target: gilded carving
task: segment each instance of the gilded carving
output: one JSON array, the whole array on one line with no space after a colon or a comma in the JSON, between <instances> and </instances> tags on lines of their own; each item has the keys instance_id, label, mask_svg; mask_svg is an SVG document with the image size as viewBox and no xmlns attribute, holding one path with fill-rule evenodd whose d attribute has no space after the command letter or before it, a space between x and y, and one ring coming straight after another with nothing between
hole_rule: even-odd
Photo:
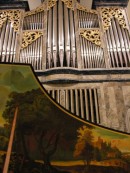
<instances>
[{"instance_id":1,"label":"gilded carving","mask_svg":"<svg viewBox=\"0 0 130 173\"><path fill-rule=\"evenodd\" d=\"M77 4L77 9L85 12L96 14L97 14L99 13L95 10L89 10L85 7L78 3Z\"/></svg>"},{"instance_id":2,"label":"gilded carving","mask_svg":"<svg viewBox=\"0 0 130 173\"><path fill-rule=\"evenodd\" d=\"M73 10L73 5L72 0L62 0L62 2L64 2L68 9L69 8Z\"/></svg>"},{"instance_id":3,"label":"gilded carving","mask_svg":"<svg viewBox=\"0 0 130 173\"><path fill-rule=\"evenodd\" d=\"M57 0L48 0L48 10L54 6L56 5Z\"/></svg>"},{"instance_id":4,"label":"gilded carving","mask_svg":"<svg viewBox=\"0 0 130 173\"><path fill-rule=\"evenodd\" d=\"M25 17L28 16L36 14L41 12L45 10L46 8L46 6L44 2L42 5L41 5L35 9L25 13ZM48 0L48 6L47 10L48 10L56 4L57 0Z\"/></svg>"},{"instance_id":5,"label":"gilded carving","mask_svg":"<svg viewBox=\"0 0 130 173\"><path fill-rule=\"evenodd\" d=\"M89 41L99 46L101 46L101 43L100 34L99 30L95 29L93 30L80 30L80 35Z\"/></svg>"},{"instance_id":6,"label":"gilded carving","mask_svg":"<svg viewBox=\"0 0 130 173\"><path fill-rule=\"evenodd\" d=\"M25 13L25 17L28 16L36 14L41 12L45 10L45 4L43 2L43 4L36 8L36 9L26 12Z\"/></svg>"},{"instance_id":7,"label":"gilded carving","mask_svg":"<svg viewBox=\"0 0 130 173\"><path fill-rule=\"evenodd\" d=\"M116 8L112 7L114 8L101 8L102 17L104 30L110 29L109 28L111 25L111 21L114 16L118 21L120 25L124 28L128 28L127 27L124 16L122 10L122 8Z\"/></svg>"},{"instance_id":8,"label":"gilded carving","mask_svg":"<svg viewBox=\"0 0 130 173\"><path fill-rule=\"evenodd\" d=\"M2 27L4 22L7 20L7 15L8 17L7 11L0 11L0 29Z\"/></svg>"},{"instance_id":9,"label":"gilded carving","mask_svg":"<svg viewBox=\"0 0 130 173\"><path fill-rule=\"evenodd\" d=\"M23 32L22 44L21 47L22 49L27 47L27 46L31 44L41 36L43 35L43 32L39 31L27 31Z\"/></svg>"},{"instance_id":10,"label":"gilded carving","mask_svg":"<svg viewBox=\"0 0 130 173\"><path fill-rule=\"evenodd\" d=\"M21 14L20 10L7 10L5 11L0 11L0 29L2 27L4 22L8 19L10 23L11 21L12 27L13 27L15 32L19 30L20 18L20 14Z\"/></svg>"}]
</instances>

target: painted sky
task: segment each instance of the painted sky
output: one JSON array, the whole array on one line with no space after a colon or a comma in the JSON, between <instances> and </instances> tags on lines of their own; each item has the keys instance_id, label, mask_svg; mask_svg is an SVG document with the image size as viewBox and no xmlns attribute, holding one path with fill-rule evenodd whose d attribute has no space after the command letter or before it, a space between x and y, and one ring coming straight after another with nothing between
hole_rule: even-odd
<instances>
[{"instance_id":1,"label":"painted sky","mask_svg":"<svg viewBox=\"0 0 130 173\"><path fill-rule=\"evenodd\" d=\"M23 92L31 90L39 87L34 79L33 80L32 72L31 68L28 66L10 65L6 64L1 64L0 67L0 126L3 126L4 122L4 120L2 116L3 111L7 100L8 99L8 95L13 91L19 92ZM26 82L26 86L25 84Z\"/></svg>"},{"instance_id":2,"label":"painted sky","mask_svg":"<svg viewBox=\"0 0 130 173\"><path fill-rule=\"evenodd\" d=\"M93 133L95 138L95 142L99 136L100 137L105 141L107 142L111 142L113 147L115 146L119 148L122 152L130 152L130 135L128 135L114 131L111 130L107 130L99 127L94 126L97 128L93 129Z\"/></svg>"}]
</instances>

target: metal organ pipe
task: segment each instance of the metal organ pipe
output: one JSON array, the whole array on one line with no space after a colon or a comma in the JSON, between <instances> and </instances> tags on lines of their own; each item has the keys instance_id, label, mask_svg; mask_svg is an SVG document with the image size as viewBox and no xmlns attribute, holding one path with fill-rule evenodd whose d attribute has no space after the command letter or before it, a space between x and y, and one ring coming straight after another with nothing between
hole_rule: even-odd
<instances>
[{"instance_id":1,"label":"metal organ pipe","mask_svg":"<svg viewBox=\"0 0 130 173\"><path fill-rule=\"evenodd\" d=\"M127 66L128 66L127 61L126 53L125 48L125 41L124 43L125 38L123 38L123 35L122 35L120 27L117 21L118 20L113 21L115 22L115 25L117 29L119 36L118 34L120 42L120 46L121 46L119 51L121 52L121 55L122 67Z\"/></svg>"},{"instance_id":2,"label":"metal organ pipe","mask_svg":"<svg viewBox=\"0 0 130 173\"><path fill-rule=\"evenodd\" d=\"M64 19L65 33L65 45L66 59L67 67L71 66L70 65L70 37L69 24L68 9L65 4L64 7L64 17L65 21Z\"/></svg>"},{"instance_id":3,"label":"metal organ pipe","mask_svg":"<svg viewBox=\"0 0 130 173\"><path fill-rule=\"evenodd\" d=\"M52 10L51 8L48 12L48 32L47 47L47 55L48 63L48 67L49 69L52 65L52 40L51 42L52 38Z\"/></svg>"},{"instance_id":4,"label":"metal organ pipe","mask_svg":"<svg viewBox=\"0 0 130 173\"><path fill-rule=\"evenodd\" d=\"M82 43L83 49L83 59L84 69L87 65L87 59L86 55L87 55L85 43L85 39L81 39L83 40L83 45Z\"/></svg>"},{"instance_id":5,"label":"metal organ pipe","mask_svg":"<svg viewBox=\"0 0 130 173\"><path fill-rule=\"evenodd\" d=\"M122 27L119 23L118 20L113 17L112 22L111 20L111 25L107 31L106 30L107 42L107 46L108 48L110 61L111 67L127 67L129 66L130 56L128 45L127 39L128 37L126 39L126 34L127 30L123 28Z\"/></svg>"},{"instance_id":6,"label":"metal organ pipe","mask_svg":"<svg viewBox=\"0 0 130 173\"><path fill-rule=\"evenodd\" d=\"M76 47L75 42L75 38L74 25L73 11L71 9L70 11L70 30L71 36L70 34L71 46L71 66L74 67L76 66L75 62L76 60L76 56L75 45Z\"/></svg>"},{"instance_id":7,"label":"metal organ pipe","mask_svg":"<svg viewBox=\"0 0 130 173\"><path fill-rule=\"evenodd\" d=\"M59 38L59 56L60 66L63 67L64 53L64 36L63 21L63 9L62 2L59 0L58 3L58 15L59 19L58 24Z\"/></svg>"},{"instance_id":8,"label":"metal organ pipe","mask_svg":"<svg viewBox=\"0 0 130 173\"><path fill-rule=\"evenodd\" d=\"M109 28L112 44L111 42L112 46L112 47L115 59L116 65L115 63L116 67L119 67L118 55L117 54L116 43L114 38L114 34L112 28L112 27ZM108 34L108 36L109 36L109 35Z\"/></svg>"},{"instance_id":9,"label":"metal organ pipe","mask_svg":"<svg viewBox=\"0 0 130 173\"><path fill-rule=\"evenodd\" d=\"M130 65L130 38L128 34L128 30L127 29L123 29L121 26L121 31L123 35L123 39L124 37L123 41L124 39L125 49L127 56L128 60L127 58L128 63L127 61L128 68Z\"/></svg>"},{"instance_id":10,"label":"metal organ pipe","mask_svg":"<svg viewBox=\"0 0 130 173\"><path fill-rule=\"evenodd\" d=\"M2 30L1 28L0 41L0 57L1 57L0 61L3 62L12 62L16 59L14 59L16 51L16 45L17 41L16 40L17 36L15 31L14 30L12 26L12 23L8 21L6 21L3 25Z\"/></svg>"},{"instance_id":11,"label":"metal organ pipe","mask_svg":"<svg viewBox=\"0 0 130 173\"><path fill-rule=\"evenodd\" d=\"M3 59L3 48L4 38L5 34L6 24L4 22L2 29L0 37L0 48L1 60L0 61L4 60Z\"/></svg>"},{"instance_id":12,"label":"metal organ pipe","mask_svg":"<svg viewBox=\"0 0 130 173\"><path fill-rule=\"evenodd\" d=\"M124 29L124 30L121 28L124 32L123 32L125 40L126 50L128 58L128 68L130 65L130 39L129 34L127 29Z\"/></svg>"},{"instance_id":13,"label":"metal organ pipe","mask_svg":"<svg viewBox=\"0 0 130 173\"><path fill-rule=\"evenodd\" d=\"M7 48L8 40L10 29L10 25L11 24L7 23L5 33L5 35L3 47L3 55L2 62L6 62L6 52Z\"/></svg>"},{"instance_id":14,"label":"metal organ pipe","mask_svg":"<svg viewBox=\"0 0 130 173\"><path fill-rule=\"evenodd\" d=\"M112 26L114 38L116 41L116 50L118 58L119 66L119 67L123 67L122 57L121 52L121 40L119 38L119 34L115 24L115 19L113 19L112 22Z\"/></svg>"},{"instance_id":15,"label":"metal organ pipe","mask_svg":"<svg viewBox=\"0 0 130 173\"><path fill-rule=\"evenodd\" d=\"M13 33L13 28L11 27L11 23L10 26L10 30L8 40L7 49L7 53L6 62L9 62L10 60L10 55L11 51L10 53L11 47L11 45Z\"/></svg>"},{"instance_id":16,"label":"metal organ pipe","mask_svg":"<svg viewBox=\"0 0 130 173\"><path fill-rule=\"evenodd\" d=\"M57 65L57 3L53 8L53 57L54 67L58 66Z\"/></svg>"},{"instance_id":17,"label":"metal organ pipe","mask_svg":"<svg viewBox=\"0 0 130 173\"><path fill-rule=\"evenodd\" d=\"M76 50L75 46L76 46L74 22L74 14L73 10L68 8L65 3L64 3L60 0L58 0L56 5L50 9L49 8L48 15L48 30L47 41L48 39L47 46L47 68L66 67L76 67ZM52 43L51 41L52 39Z\"/></svg>"},{"instance_id":18,"label":"metal organ pipe","mask_svg":"<svg viewBox=\"0 0 130 173\"><path fill-rule=\"evenodd\" d=\"M107 36L109 43L110 54L111 58L111 63L114 65L111 67L116 67L118 62L117 61L117 60L114 54L113 43L113 41L110 34L110 29L108 29L107 32Z\"/></svg>"}]
</instances>

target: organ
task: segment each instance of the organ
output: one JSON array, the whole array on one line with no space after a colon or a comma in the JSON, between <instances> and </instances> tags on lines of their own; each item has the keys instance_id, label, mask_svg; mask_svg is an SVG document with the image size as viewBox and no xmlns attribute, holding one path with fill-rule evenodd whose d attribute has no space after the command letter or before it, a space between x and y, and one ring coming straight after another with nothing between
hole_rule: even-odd
<instances>
[{"instance_id":1,"label":"organ","mask_svg":"<svg viewBox=\"0 0 130 173\"><path fill-rule=\"evenodd\" d=\"M125 86L129 91L130 57L130 31L126 9L118 4L111 5L111 2L106 5L98 5L96 9L88 9L75 0L45 0L42 5L31 11L25 11L21 9L4 9L0 10L0 62L21 63L28 63L32 65L40 81L45 87L50 95L61 105L66 109L73 113L77 116L88 121L109 127L129 132L125 124L125 117L123 114L129 108L125 105L130 105L125 102L126 98L130 93L125 91ZM112 117L116 121L112 123ZM119 112L119 118L117 115Z\"/></svg>"}]
</instances>

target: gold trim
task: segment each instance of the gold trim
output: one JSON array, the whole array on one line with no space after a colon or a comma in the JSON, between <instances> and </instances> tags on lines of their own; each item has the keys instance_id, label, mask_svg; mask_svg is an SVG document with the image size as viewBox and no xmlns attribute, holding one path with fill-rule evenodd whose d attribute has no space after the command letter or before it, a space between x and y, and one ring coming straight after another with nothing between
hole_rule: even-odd
<instances>
[{"instance_id":1,"label":"gold trim","mask_svg":"<svg viewBox=\"0 0 130 173\"><path fill-rule=\"evenodd\" d=\"M21 47L22 49L27 47L27 46L31 44L36 40L43 35L43 32L39 31L27 31L23 32L22 44Z\"/></svg>"},{"instance_id":2,"label":"gold trim","mask_svg":"<svg viewBox=\"0 0 130 173\"><path fill-rule=\"evenodd\" d=\"M48 6L47 10L49 10L51 8L57 4L55 3L59 0L48 0Z\"/></svg>"},{"instance_id":3,"label":"gold trim","mask_svg":"<svg viewBox=\"0 0 130 173\"><path fill-rule=\"evenodd\" d=\"M13 27L15 32L17 32L19 30L20 20L21 11L19 10L8 10L4 11L0 11L0 28L1 28L6 20L9 19L9 22L11 22L12 26Z\"/></svg>"},{"instance_id":4,"label":"gold trim","mask_svg":"<svg viewBox=\"0 0 130 173\"><path fill-rule=\"evenodd\" d=\"M89 10L85 7L81 5L81 4L77 2L77 9L85 12L96 14L98 14L97 10Z\"/></svg>"},{"instance_id":5,"label":"gold trim","mask_svg":"<svg viewBox=\"0 0 130 173\"><path fill-rule=\"evenodd\" d=\"M28 12L25 12L25 17L28 16L36 14L41 12L45 10L45 3L39 6L35 9Z\"/></svg>"},{"instance_id":6,"label":"gold trim","mask_svg":"<svg viewBox=\"0 0 130 173\"><path fill-rule=\"evenodd\" d=\"M0 11L0 28L2 28L3 24L7 19L8 15L7 11Z\"/></svg>"},{"instance_id":7,"label":"gold trim","mask_svg":"<svg viewBox=\"0 0 130 173\"><path fill-rule=\"evenodd\" d=\"M45 10L46 8L46 6L44 2L43 4L38 7L35 9L25 13L25 17L28 16L36 14L41 12ZM48 3L48 5L47 10L48 10L52 7L56 5L57 0L49 0Z\"/></svg>"},{"instance_id":8,"label":"gold trim","mask_svg":"<svg viewBox=\"0 0 130 173\"><path fill-rule=\"evenodd\" d=\"M61 0L63 3L64 1L64 3L67 7L68 8L72 9L73 11L73 4L72 0Z\"/></svg>"},{"instance_id":9,"label":"gold trim","mask_svg":"<svg viewBox=\"0 0 130 173\"><path fill-rule=\"evenodd\" d=\"M81 28L80 33L80 35L89 41L93 43L98 46L102 46L101 45L100 33L98 29L93 30L89 29L91 30L82 30Z\"/></svg>"},{"instance_id":10,"label":"gold trim","mask_svg":"<svg viewBox=\"0 0 130 173\"><path fill-rule=\"evenodd\" d=\"M123 13L123 9L121 8L116 8L112 7L114 8L101 8L102 18L103 22L103 26L104 30L108 30L111 25L111 21L114 16L118 21L120 25L124 28L128 28L127 27Z\"/></svg>"}]
</instances>

